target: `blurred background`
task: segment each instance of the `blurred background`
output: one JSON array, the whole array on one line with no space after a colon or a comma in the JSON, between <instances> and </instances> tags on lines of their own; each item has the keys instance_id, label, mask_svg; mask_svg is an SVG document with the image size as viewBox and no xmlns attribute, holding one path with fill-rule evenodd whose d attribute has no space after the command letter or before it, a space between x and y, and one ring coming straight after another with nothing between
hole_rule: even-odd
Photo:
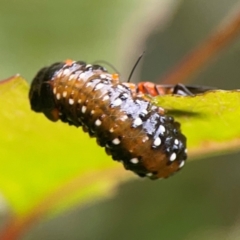
<instances>
[{"instance_id":1,"label":"blurred background","mask_svg":"<svg viewBox=\"0 0 240 240\"><path fill-rule=\"evenodd\" d=\"M133 81L156 81L182 59L185 54L196 46L208 36L225 18L229 12L240 7L239 1L235 0L148 0L102 0L82 1L74 0L67 1L7 0L0 0L0 78L4 79L15 74L19 73L30 82L37 71L42 67L68 58L90 62L98 60L106 60L115 66L121 74L123 81L127 78L130 71L140 54L145 51L144 57L134 74ZM55 217L42 221L32 228L21 240L56 239L113 240L132 239L143 240L147 239L156 240L206 240L221 239L236 240L240 238L240 170L239 153L229 155L214 157L197 161L189 162L182 172L167 180L153 181L138 179L120 185L115 195L110 199L103 200L80 208L76 207ZM240 88L240 38L236 38L233 43L223 50L206 66L190 79L192 84L208 85L226 89ZM3 208L1 216L2 223L7 218L9 209Z\"/></svg>"}]
</instances>

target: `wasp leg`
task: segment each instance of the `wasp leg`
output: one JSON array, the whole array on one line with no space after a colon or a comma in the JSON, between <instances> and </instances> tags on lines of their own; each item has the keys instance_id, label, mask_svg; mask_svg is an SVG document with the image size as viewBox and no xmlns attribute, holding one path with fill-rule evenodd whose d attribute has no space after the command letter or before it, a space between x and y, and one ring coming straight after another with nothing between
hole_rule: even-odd
<instances>
[{"instance_id":1,"label":"wasp leg","mask_svg":"<svg viewBox=\"0 0 240 240\"><path fill-rule=\"evenodd\" d=\"M194 95L185 85L181 84L178 84L174 86L173 90L173 94L184 96L194 96Z\"/></svg>"}]
</instances>

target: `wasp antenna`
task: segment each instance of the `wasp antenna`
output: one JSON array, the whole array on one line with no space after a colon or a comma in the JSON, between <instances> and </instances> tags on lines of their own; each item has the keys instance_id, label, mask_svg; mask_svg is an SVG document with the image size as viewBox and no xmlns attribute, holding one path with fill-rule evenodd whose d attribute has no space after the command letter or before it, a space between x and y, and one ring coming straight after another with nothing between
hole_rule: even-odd
<instances>
[{"instance_id":1,"label":"wasp antenna","mask_svg":"<svg viewBox=\"0 0 240 240\"><path fill-rule=\"evenodd\" d=\"M138 64L142 58L145 52L144 50L143 53L140 55L132 69L129 75L127 82L129 83L134 72Z\"/></svg>"}]
</instances>

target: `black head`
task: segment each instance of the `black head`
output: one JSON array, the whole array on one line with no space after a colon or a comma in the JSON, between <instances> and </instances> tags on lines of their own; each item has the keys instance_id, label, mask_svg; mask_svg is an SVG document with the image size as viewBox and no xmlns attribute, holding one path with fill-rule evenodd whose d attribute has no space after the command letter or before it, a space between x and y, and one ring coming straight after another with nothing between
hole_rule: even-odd
<instances>
[{"instance_id":1,"label":"black head","mask_svg":"<svg viewBox=\"0 0 240 240\"><path fill-rule=\"evenodd\" d=\"M31 105L31 109L36 112L43 112L46 116L52 120L55 120L50 117L48 113L49 113L55 108L55 104L54 100L53 93L51 86L49 82L53 77L55 73L63 67L66 63L62 62L58 62L51 65L52 66L42 68L36 75L33 80L31 84L29 95L30 105Z\"/></svg>"}]
</instances>

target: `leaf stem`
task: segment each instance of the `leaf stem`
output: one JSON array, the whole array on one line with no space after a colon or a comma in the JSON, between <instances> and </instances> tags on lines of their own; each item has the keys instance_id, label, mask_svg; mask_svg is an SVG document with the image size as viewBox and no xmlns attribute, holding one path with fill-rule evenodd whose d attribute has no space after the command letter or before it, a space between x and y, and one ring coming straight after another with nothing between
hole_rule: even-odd
<instances>
[{"instance_id":1,"label":"leaf stem","mask_svg":"<svg viewBox=\"0 0 240 240\"><path fill-rule=\"evenodd\" d=\"M215 31L204 41L197 47L183 58L183 60L174 67L164 76L158 81L162 84L174 84L186 82L188 78L189 78L208 62L227 45L239 34L240 30L240 7L237 5L237 11L232 12L228 14L226 19L218 26L217 31Z\"/></svg>"},{"instance_id":2,"label":"leaf stem","mask_svg":"<svg viewBox=\"0 0 240 240\"><path fill-rule=\"evenodd\" d=\"M112 168L101 171L93 171L84 175L81 175L74 178L62 185L60 187L40 201L40 203L36 205L23 216L13 216L8 222L3 230L0 234L0 240L16 240L20 238L30 227L38 222L38 221L43 220L46 215L55 207L67 198L72 194L77 192L80 189L88 187L93 184L97 182L108 182L110 190L114 190L114 188L119 183L119 179L126 179L126 173L122 168L116 167L117 168Z\"/></svg>"}]
</instances>

